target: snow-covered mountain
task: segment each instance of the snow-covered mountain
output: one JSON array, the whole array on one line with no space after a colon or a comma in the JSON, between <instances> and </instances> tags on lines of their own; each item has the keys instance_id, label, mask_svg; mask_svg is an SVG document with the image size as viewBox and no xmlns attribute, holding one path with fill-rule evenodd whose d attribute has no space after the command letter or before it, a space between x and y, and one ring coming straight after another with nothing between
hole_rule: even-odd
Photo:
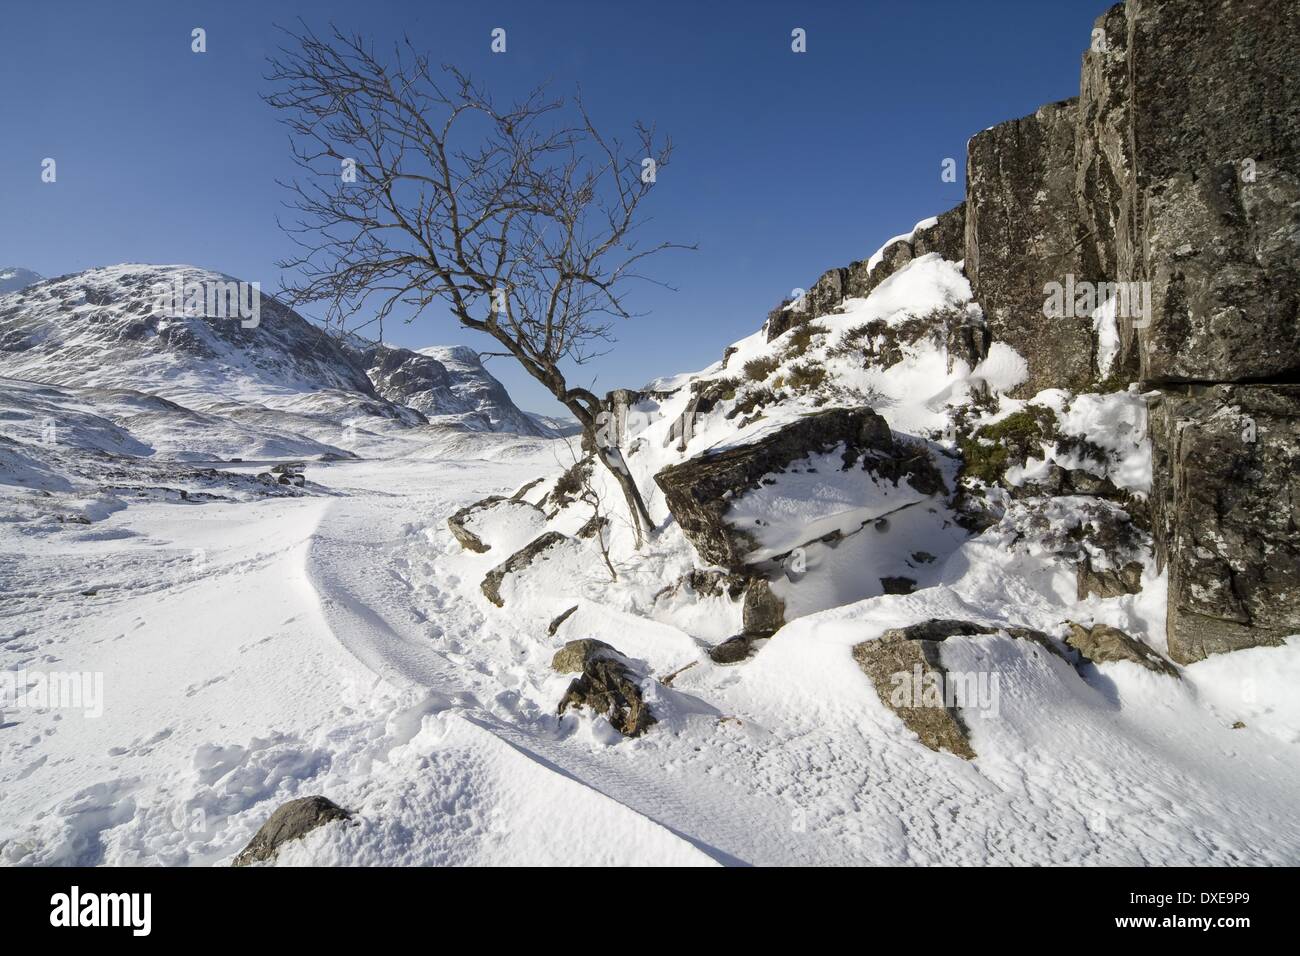
<instances>
[{"instance_id":1,"label":"snow-covered mountain","mask_svg":"<svg viewBox=\"0 0 1300 956\"><path fill-rule=\"evenodd\" d=\"M302 457L390 454L418 448L443 431L505 432L544 438L556 433L516 407L503 386L484 369L470 348L430 349L427 355L383 346L343 345L279 301L229 276L187 265L123 264L45 280L23 270L5 270L20 287L0 297L0 401L7 430L18 437L39 432L46 419L72 424L92 415L122 432L116 453L167 459ZM83 430L68 427L63 440L106 452Z\"/></svg>"},{"instance_id":2,"label":"snow-covered mountain","mask_svg":"<svg viewBox=\"0 0 1300 956\"><path fill-rule=\"evenodd\" d=\"M0 267L0 295L10 292L14 292L40 281L43 277L30 270L20 267Z\"/></svg>"},{"instance_id":3,"label":"snow-covered mountain","mask_svg":"<svg viewBox=\"0 0 1300 956\"><path fill-rule=\"evenodd\" d=\"M376 398L370 380L329 336L268 295L256 295L256 319L213 315L206 301L195 310L159 308L160 297L186 283L205 290L238 281L231 277L189 266L122 264L43 281L0 299L0 375L55 384L105 388L133 388L201 407L223 401L271 403L310 392L339 391Z\"/></svg>"},{"instance_id":4,"label":"snow-covered mountain","mask_svg":"<svg viewBox=\"0 0 1300 956\"><path fill-rule=\"evenodd\" d=\"M432 421L449 423L475 431L508 432L539 437L552 437L556 431L517 407L503 385L487 371L475 349L463 346L442 347L435 346L412 350L383 343L371 343L351 335L346 341L345 349L366 372L377 393L390 401L421 412Z\"/></svg>"}]
</instances>

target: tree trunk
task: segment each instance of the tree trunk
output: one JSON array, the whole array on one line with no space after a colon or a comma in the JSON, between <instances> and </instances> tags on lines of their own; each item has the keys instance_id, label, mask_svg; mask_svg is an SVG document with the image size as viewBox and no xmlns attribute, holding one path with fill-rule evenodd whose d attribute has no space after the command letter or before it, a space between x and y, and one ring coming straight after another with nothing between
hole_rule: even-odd
<instances>
[{"instance_id":1,"label":"tree trunk","mask_svg":"<svg viewBox=\"0 0 1300 956\"><path fill-rule=\"evenodd\" d=\"M597 447L597 455L618 483L623 493L632 521L638 550L642 545L646 536L653 529L654 525L643 499L626 463L621 451L617 446L608 446L603 448Z\"/></svg>"}]
</instances>

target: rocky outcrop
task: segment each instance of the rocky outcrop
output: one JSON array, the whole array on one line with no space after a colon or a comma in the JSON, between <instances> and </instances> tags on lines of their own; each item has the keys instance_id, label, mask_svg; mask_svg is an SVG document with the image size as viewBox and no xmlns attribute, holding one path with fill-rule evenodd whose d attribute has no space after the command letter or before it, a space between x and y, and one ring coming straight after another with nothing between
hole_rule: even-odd
<instances>
[{"instance_id":1,"label":"rocky outcrop","mask_svg":"<svg viewBox=\"0 0 1300 956\"><path fill-rule=\"evenodd\" d=\"M1132 561L1117 567L1101 568L1094 567L1091 557L1085 554L1078 564L1076 570L1076 595L1078 600L1082 601L1093 595L1104 599L1139 593L1142 588L1142 576L1144 568L1141 562Z\"/></svg>"},{"instance_id":2,"label":"rocky outcrop","mask_svg":"<svg viewBox=\"0 0 1300 956\"><path fill-rule=\"evenodd\" d=\"M1065 643L1080 653L1084 659L1095 664L1119 661L1131 662L1155 672L1175 677L1179 676L1177 669L1149 647L1119 629L1103 624L1097 624L1091 627L1069 622Z\"/></svg>"},{"instance_id":3,"label":"rocky outcrop","mask_svg":"<svg viewBox=\"0 0 1300 956\"><path fill-rule=\"evenodd\" d=\"M390 401L417 410L433 420L449 422L469 430L503 432L542 437L554 436L555 432L518 408L503 385L486 370L476 350L466 347L431 347L416 351L386 344L369 342L353 334L342 342L350 356L367 374L379 394Z\"/></svg>"},{"instance_id":4,"label":"rocky outcrop","mask_svg":"<svg viewBox=\"0 0 1300 956\"><path fill-rule=\"evenodd\" d=\"M1254 646L1280 644L1286 636L1300 632L1300 386L1222 385L1167 393L1151 403L1150 428L1154 451L1153 513L1158 565L1169 570L1167 635L1170 657L1187 664L1213 654Z\"/></svg>"},{"instance_id":5,"label":"rocky outcrop","mask_svg":"<svg viewBox=\"0 0 1300 956\"><path fill-rule=\"evenodd\" d=\"M590 641L588 649L574 652L573 657L583 657L580 676L572 680L556 711L561 715L571 708L588 707L608 719L611 725L626 737L636 737L643 734L657 722L642 694L637 677L614 649L597 641Z\"/></svg>"},{"instance_id":6,"label":"rocky outcrop","mask_svg":"<svg viewBox=\"0 0 1300 956\"><path fill-rule=\"evenodd\" d=\"M1081 391L1094 378L1092 317L1046 316L1046 286L1082 272L1078 223L1074 205L1075 99L1042 106L1034 114L993 127L975 135L968 145L965 265L974 296L983 308L992 339L1011 346L1028 361L1028 378L1014 394L1027 397L1051 386Z\"/></svg>"},{"instance_id":7,"label":"rocky outcrop","mask_svg":"<svg viewBox=\"0 0 1300 956\"><path fill-rule=\"evenodd\" d=\"M756 551L757 540L752 532L728 521L728 513L736 501L794 463L817 453L829 453L842 445L839 471L855 469L895 486L904 481L919 495L931 495L945 490L942 478L925 449L896 441L884 419L870 408L836 408L803 417L751 443L699 456L665 469L654 476L672 514L704 560L734 572L747 572L749 556Z\"/></svg>"},{"instance_id":8,"label":"rocky outcrop","mask_svg":"<svg viewBox=\"0 0 1300 956\"><path fill-rule=\"evenodd\" d=\"M1296 558L1300 545L1293 478L1297 413L1293 384L1300 380L1300 85L1294 81L1300 6L1260 0L1200 4L1189 0L1128 0L1098 17L1082 65L1079 97L976 135L969 144L965 266L994 340L1009 343L1026 358L1030 372L1022 396L1048 386L1079 390L1099 378L1166 388L1153 402L1154 486L1150 509L1160 564L1169 568L1168 638L1171 657L1183 663L1237 648L1276 643L1300 629ZM1101 321L1095 329L1086 311L1073 318L1043 318L1044 283L1075 279L1121 292L1114 322L1118 343L1103 355ZM1130 594L1141 582L1134 563L1098 569L1084 560L1078 566L1078 596ZM1075 475L1046 475L1062 494ZM1115 499L1110 488L1083 492Z\"/></svg>"},{"instance_id":9,"label":"rocky outcrop","mask_svg":"<svg viewBox=\"0 0 1300 956\"><path fill-rule=\"evenodd\" d=\"M744 633L751 637L768 637L785 625L785 604L772 590L768 581L758 577L752 581L745 592L742 607L742 621Z\"/></svg>"},{"instance_id":10,"label":"rocky outcrop","mask_svg":"<svg viewBox=\"0 0 1300 956\"><path fill-rule=\"evenodd\" d=\"M1152 285L1152 322L1138 333L1142 377L1149 382L1220 382L1279 377L1300 371L1300 125L1300 85L1295 80L1297 47L1300 43L1300 7L1270 0L1236 0L1230 3L1159 2L1134 0L1127 4L1129 89L1126 107L1131 130L1135 186L1142 211L1143 273Z\"/></svg>"},{"instance_id":11,"label":"rocky outcrop","mask_svg":"<svg viewBox=\"0 0 1300 956\"><path fill-rule=\"evenodd\" d=\"M960 261L965 253L966 208L963 203L937 216L931 225L917 227L910 235L887 244L876 256L825 272L802 297L802 301L784 304L771 312L765 325L766 340L770 342L792 328L832 312L847 298L864 298L885 280L916 258L933 253L955 262Z\"/></svg>"},{"instance_id":12,"label":"rocky outcrop","mask_svg":"<svg viewBox=\"0 0 1300 956\"><path fill-rule=\"evenodd\" d=\"M581 673L590 662L599 659L621 659L620 655L611 645L595 639L585 638L568 642L554 654L552 661L552 669L560 673Z\"/></svg>"},{"instance_id":13,"label":"rocky outcrop","mask_svg":"<svg viewBox=\"0 0 1300 956\"><path fill-rule=\"evenodd\" d=\"M284 843L301 838L310 832L331 822L348 820L353 816L351 812L340 807L323 796L311 796L290 801L280 806L262 826L247 845L235 858L232 866L241 867L273 858Z\"/></svg>"},{"instance_id":14,"label":"rocky outcrop","mask_svg":"<svg viewBox=\"0 0 1300 956\"><path fill-rule=\"evenodd\" d=\"M464 549L478 553L484 553L491 550L491 543L482 539L483 529L477 526L489 515L508 521L507 512L517 512L525 518L534 518L540 522L543 513L537 507L516 497L507 498L500 495L494 495L459 509L447 519L448 528Z\"/></svg>"},{"instance_id":15,"label":"rocky outcrop","mask_svg":"<svg viewBox=\"0 0 1300 956\"><path fill-rule=\"evenodd\" d=\"M518 551L500 565L488 572L481 584L481 591L489 601L499 607L504 607L504 599L501 593L501 586L507 576L520 572L538 560L543 558L547 551L572 539L558 531L550 531L543 534Z\"/></svg>"},{"instance_id":16,"label":"rocky outcrop","mask_svg":"<svg viewBox=\"0 0 1300 956\"><path fill-rule=\"evenodd\" d=\"M1062 659L1067 659L1045 634L1028 628L1012 627L998 628L960 620L932 619L904 627L887 630L878 638L855 645L852 651L853 658L871 681L884 705L894 712L925 746L934 751L946 751L964 759L974 759L976 755L970 743L968 728L963 718L940 655L940 644L949 638L1004 633L1015 639L1028 642Z\"/></svg>"},{"instance_id":17,"label":"rocky outcrop","mask_svg":"<svg viewBox=\"0 0 1300 956\"><path fill-rule=\"evenodd\" d=\"M743 633L725 640L709 648L707 652L709 659L717 664L726 665L739 663L749 658L755 651L756 642L763 638Z\"/></svg>"}]
</instances>

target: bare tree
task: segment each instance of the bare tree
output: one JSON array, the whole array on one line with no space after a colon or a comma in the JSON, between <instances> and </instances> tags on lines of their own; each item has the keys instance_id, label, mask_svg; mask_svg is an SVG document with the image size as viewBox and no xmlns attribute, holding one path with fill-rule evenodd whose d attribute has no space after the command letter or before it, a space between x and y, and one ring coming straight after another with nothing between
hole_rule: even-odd
<instances>
[{"instance_id":1,"label":"bare tree","mask_svg":"<svg viewBox=\"0 0 1300 956\"><path fill-rule=\"evenodd\" d=\"M264 100L282 112L302 176L287 184L297 221L284 227L300 246L300 254L279 264L289 272L283 294L293 304L327 302L327 321L341 329L382 323L399 305L411 310L409 321L439 303L462 325L492 337L501 350L483 354L511 356L576 417L586 439L624 491L638 546L654 525L605 417L602 399L587 389L568 385L562 363L581 365L597 356L616 319L632 317L624 303L628 280L647 278L638 271L641 261L665 249L693 247L665 242L639 249L633 235L644 222L640 210L658 172L670 161L671 141L656 146L653 128L637 123L633 150L598 132L579 99L570 108L541 89L503 109L466 75L449 65L437 69L406 40L383 60L360 37L335 30L324 40L305 28L269 62L273 90Z\"/></svg>"}]
</instances>

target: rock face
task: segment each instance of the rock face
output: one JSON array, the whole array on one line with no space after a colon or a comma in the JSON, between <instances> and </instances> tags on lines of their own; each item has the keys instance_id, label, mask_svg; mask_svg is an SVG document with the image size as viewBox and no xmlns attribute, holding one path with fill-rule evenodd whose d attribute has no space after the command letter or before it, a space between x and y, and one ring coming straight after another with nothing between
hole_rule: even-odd
<instances>
[{"instance_id":1,"label":"rock face","mask_svg":"<svg viewBox=\"0 0 1300 956\"><path fill-rule=\"evenodd\" d=\"M1154 487L1150 509L1160 564L1170 569L1168 635L1171 656L1182 663L1237 648L1276 643L1300 629L1296 560L1300 531L1295 515L1296 382L1300 380L1300 83L1295 82L1295 51L1300 45L1300 5L1257 0L1204 4L1185 0L1127 0L1098 17L1082 62L1079 100L1057 103L974 136L969 146L965 266L994 342L1008 342L1029 362L1029 378L1019 396L1049 387L1080 390L1101 378L1168 389L1153 401ZM1082 283L1115 283L1138 298L1095 327L1088 313L1064 319L1043 318L1043 284L1069 276ZM1085 562L1079 566L1079 596L1131 593L1141 578L1132 565L1097 571ZM1107 488L1084 492L1113 497Z\"/></svg>"},{"instance_id":2,"label":"rock face","mask_svg":"<svg viewBox=\"0 0 1300 956\"><path fill-rule=\"evenodd\" d=\"M284 843L300 838L315 829L332 822L349 820L352 814L321 795L291 800L277 808L248 844L236 857L232 865L238 867L271 859Z\"/></svg>"},{"instance_id":3,"label":"rock face","mask_svg":"<svg viewBox=\"0 0 1300 956\"><path fill-rule=\"evenodd\" d=\"M430 347L417 351L363 340L354 336L344 342L349 354L366 372L378 394L397 404L418 410L432 420L452 423L459 427L477 431L510 432L523 435L549 437L554 432L517 407L502 384L487 371L475 350L467 347Z\"/></svg>"},{"instance_id":4,"label":"rock face","mask_svg":"<svg viewBox=\"0 0 1300 956\"><path fill-rule=\"evenodd\" d=\"M1015 393L1026 397L1048 387L1082 390L1093 378L1093 325L1091 316L1049 318L1044 313L1047 283L1066 283L1068 275L1079 275L1083 269L1074 204L1074 160L1077 101L1069 100L1040 107L1034 114L996 126L973 137L968 146L965 267L974 295L983 308L993 340L1009 344L1029 362L1029 378Z\"/></svg>"},{"instance_id":5,"label":"rock face","mask_svg":"<svg viewBox=\"0 0 1300 956\"><path fill-rule=\"evenodd\" d=\"M1253 646L1278 644L1300 628L1300 386L1224 385L1167 393L1152 403L1150 428L1154 451L1153 509L1157 517L1154 529L1159 566L1169 568L1167 634L1170 657L1183 664L1214 654Z\"/></svg>"},{"instance_id":6,"label":"rock face","mask_svg":"<svg viewBox=\"0 0 1300 956\"><path fill-rule=\"evenodd\" d=\"M1144 277L1152 282L1153 315L1150 326L1139 331L1142 377L1149 381L1238 381L1281 376L1300 369L1300 97L1294 54L1300 42L1300 11L1296 4L1249 0L1217 4L1132 0L1125 8L1128 23L1129 113L1138 201L1144 207Z\"/></svg>"},{"instance_id":7,"label":"rock face","mask_svg":"<svg viewBox=\"0 0 1300 956\"><path fill-rule=\"evenodd\" d=\"M869 408L838 409L807 415L754 442L694 458L660 471L655 477L672 514L705 561L739 572L747 571L747 557L756 550L757 541L752 532L727 520L734 502L792 464L814 453L829 453L842 444L841 472L856 469L896 486L905 479L916 493L927 496L944 490L943 479L925 451L896 441L882 417Z\"/></svg>"},{"instance_id":8,"label":"rock face","mask_svg":"<svg viewBox=\"0 0 1300 956\"><path fill-rule=\"evenodd\" d=\"M566 535L556 531L550 531L543 534L518 551L500 565L488 572L481 584L481 591L492 603L499 607L504 607L504 600L500 591L501 584L508 575L521 571L543 556L548 550L570 540Z\"/></svg>"},{"instance_id":9,"label":"rock face","mask_svg":"<svg viewBox=\"0 0 1300 956\"><path fill-rule=\"evenodd\" d=\"M1100 623L1090 628L1071 622L1065 640L1068 645L1078 651L1087 660L1094 663L1125 661L1135 663L1149 670L1175 677L1179 676L1177 669L1149 647L1121 630Z\"/></svg>"},{"instance_id":10,"label":"rock face","mask_svg":"<svg viewBox=\"0 0 1300 956\"><path fill-rule=\"evenodd\" d=\"M611 647L606 651L596 648L596 653L587 654L583 662L581 675L573 680L559 705L557 713L562 714L572 707L589 707L607 718L616 729L626 737L636 737L641 735L657 722L643 698L636 676ZM601 645L592 640L591 645Z\"/></svg>"}]
</instances>

